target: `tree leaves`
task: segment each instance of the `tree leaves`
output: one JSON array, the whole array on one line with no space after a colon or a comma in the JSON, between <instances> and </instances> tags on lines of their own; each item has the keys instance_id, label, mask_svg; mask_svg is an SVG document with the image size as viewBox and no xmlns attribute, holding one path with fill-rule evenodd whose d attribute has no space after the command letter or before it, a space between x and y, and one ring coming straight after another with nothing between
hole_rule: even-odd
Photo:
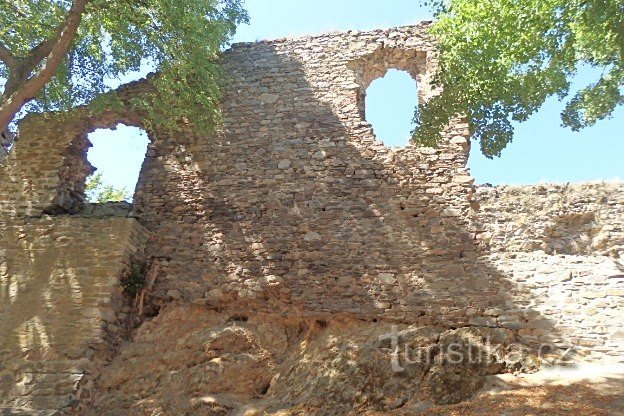
<instances>
[{"instance_id":1,"label":"tree leaves","mask_svg":"<svg viewBox=\"0 0 624 416\"><path fill-rule=\"evenodd\" d=\"M114 202L127 201L131 198L131 194L124 188L117 189L111 185L102 183L102 173L96 173L88 178L86 184L86 197L90 202L99 203Z\"/></svg>"},{"instance_id":2,"label":"tree leaves","mask_svg":"<svg viewBox=\"0 0 624 416\"><path fill-rule=\"evenodd\" d=\"M174 128L181 119L191 120L200 131L210 131L218 119L217 105L221 79L216 62L220 48L231 39L238 24L248 20L242 5L242 0L90 0L69 53L65 57L54 77L37 96L23 108L22 115L30 111L65 110L91 101L109 90L105 80L117 78L142 68L143 64L150 64L163 75L153 79L157 95L138 100L133 103L152 118L146 122ZM0 2L0 42L7 46L12 54L18 57L27 57L36 45L55 36L56 29L64 20L72 4L70 0L14 0L9 2ZM8 77L8 67L0 61L0 77Z\"/></svg>"},{"instance_id":3,"label":"tree leaves","mask_svg":"<svg viewBox=\"0 0 624 416\"><path fill-rule=\"evenodd\" d=\"M624 84L624 0L494 0L487 2L475 0L434 1L439 18L430 31L440 44L439 71L434 81L443 88L440 95L431 99L419 110L417 127L413 133L413 141L427 145L435 144L440 136L440 132L453 116L466 115L474 139L480 142L481 151L488 157L499 156L502 150L512 141L514 132L512 121L524 121L538 110L548 97L556 94L561 100L568 96L570 80L581 65L586 64L602 69L602 75L596 82L577 92L569 100L562 116L563 125L578 130L610 115L617 106L623 104L622 88Z\"/></svg>"}]
</instances>

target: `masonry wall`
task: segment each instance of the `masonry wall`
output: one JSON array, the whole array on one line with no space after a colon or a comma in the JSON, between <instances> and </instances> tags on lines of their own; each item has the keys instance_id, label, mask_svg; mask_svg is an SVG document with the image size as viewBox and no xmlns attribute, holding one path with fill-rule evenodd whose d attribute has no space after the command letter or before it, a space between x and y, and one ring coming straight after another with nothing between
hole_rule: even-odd
<instances>
[{"instance_id":1,"label":"masonry wall","mask_svg":"<svg viewBox=\"0 0 624 416\"><path fill-rule=\"evenodd\" d=\"M624 183L588 183L583 184L486 187L478 187L476 198L480 205L478 238L486 244L489 253L485 258L493 264L515 284L512 293L515 305L528 312L530 319L524 324L500 310L486 310L487 323L519 328L520 335L527 342L539 343L550 342L567 348L576 346L580 352L590 353L597 359L622 362L624 355L624 333L621 326L624 318Z\"/></svg>"},{"instance_id":2,"label":"masonry wall","mask_svg":"<svg viewBox=\"0 0 624 416\"><path fill-rule=\"evenodd\" d=\"M132 218L98 217L45 217L24 221L16 220L1 222L0 249L0 409L7 407L27 413L76 409L81 401L93 394L93 384L103 364L111 359L115 346L119 342L125 318L122 313L123 301L119 279L130 266L131 260L140 258L146 231Z\"/></svg>"},{"instance_id":3,"label":"masonry wall","mask_svg":"<svg viewBox=\"0 0 624 416\"><path fill-rule=\"evenodd\" d=\"M486 243L490 251L499 252L511 251L522 252L542 251L548 255L569 254L610 256L616 258L624 258L624 183L586 183L581 184L521 186L479 187L476 198L482 206L478 215L481 224L479 238Z\"/></svg>"},{"instance_id":4,"label":"masonry wall","mask_svg":"<svg viewBox=\"0 0 624 416\"><path fill-rule=\"evenodd\" d=\"M223 124L213 137L200 137L190 127L174 134L154 126L130 216L114 211L103 216L84 204L84 180L92 169L86 160L87 134L95 128L109 128L121 122L141 127L141 114L114 109L101 115L82 108L70 113L31 117L20 126L20 139L0 170L0 243L0 318L0 332L5 361L0 364L0 390L7 398L0 405L29 408L69 406L80 394L84 373L93 379L114 347L115 321L122 312L117 281L134 257L146 255L149 265L159 272L146 305L154 314L161 308L193 305L220 314L217 321L229 322L229 316L255 316L306 319L345 317L379 328L398 322L417 326L506 328L527 343L552 342L563 349L575 345L601 359L623 360L621 323L624 304L622 265L622 185L544 186L513 188L475 188L466 166L470 146L466 123L456 119L446 128L438 148L405 147L391 150L378 141L365 118L365 89L391 67L407 71L418 83L421 102L436 93L428 85L436 64L435 48L423 25L386 30L344 33L235 45L222 56L228 80L222 103ZM143 93L149 81L132 84L119 93L126 97ZM73 364L85 362L89 371L75 370ZM47 379L46 371L68 382Z\"/></svg>"},{"instance_id":5,"label":"masonry wall","mask_svg":"<svg viewBox=\"0 0 624 416\"><path fill-rule=\"evenodd\" d=\"M378 141L365 118L363 105L366 86L390 68L404 69L418 81L421 101L433 94L428 83L436 58L432 43L421 26L380 31L355 32L237 45L224 54L224 65L231 79L223 100L224 130L220 136L206 140L191 135L170 137L154 145L146 162L136 201L143 222L155 235L148 245L149 255L162 265L156 289L156 302L188 301L232 311L261 311L301 316L347 313L366 319L384 319L421 324L497 326L515 330L529 343L555 342L559 347L577 345L598 355L607 350L613 359L623 359L618 324L623 304L621 293L622 185L559 186L476 189L465 167L469 149L466 126L458 119L449 127L439 148L388 148ZM609 298L589 301L582 294L597 288ZM579 308L558 306L562 300Z\"/></svg>"},{"instance_id":6,"label":"masonry wall","mask_svg":"<svg viewBox=\"0 0 624 416\"><path fill-rule=\"evenodd\" d=\"M472 181L465 167L468 151L466 124L457 121L445 131L441 147L390 149L379 142L363 116L363 93L370 82L392 68L406 69L420 83L421 100L432 94L426 81L435 63L434 47L423 26L384 31L332 34L315 37L236 45L225 53L223 62L230 80L223 99L224 132L216 137L203 138L190 135L169 137L163 131L145 163L136 199L137 211L154 236L147 250L162 266L155 293L162 302L181 299L224 308L275 311L307 315L347 312L366 317L381 315L410 320L426 315L453 322L464 322L463 303L483 302L483 296L475 287L489 284L475 276L472 286L457 285L457 281L477 256L477 245L470 225Z\"/></svg>"},{"instance_id":7,"label":"masonry wall","mask_svg":"<svg viewBox=\"0 0 624 416\"><path fill-rule=\"evenodd\" d=\"M131 263L144 261L144 247L148 233L133 216L129 207L114 205L93 206L85 203L85 180L94 170L85 156L90 145L86 135L98 127L113 127L119 122L138 124L136 114L126 110L123 114L112 110L94 114L86 108L80 108L71 113L55 113L31 115L20 123L20 138L0 167L0 414L38 414L45 415L78 411L93 393L94 383L103 365L111 359L122 336L120 329L127 325L127 311L123 310L121 279L129 271Z\"/></svg>"},{"instance_id":8,"label":"masonry wall","mask_svg":"<svg viewBox=\"0 0 624 416\"><path fill-rule=\"evenodd\" d=\"M0 167L0 174L4 180L0 190L0 211L5 216L40 215L43 211L52 209L57 210L64 208L70 211L76 211L84 201L84 177L91 173L92 168L83 156L86 152L87 146L86 133L88 129L80 119L74 120L64 118L60 115L52 116L37 115L32 116L20 125L20 134L25 140L16 144L8 157Z\"/></svg>"}]
</instances>

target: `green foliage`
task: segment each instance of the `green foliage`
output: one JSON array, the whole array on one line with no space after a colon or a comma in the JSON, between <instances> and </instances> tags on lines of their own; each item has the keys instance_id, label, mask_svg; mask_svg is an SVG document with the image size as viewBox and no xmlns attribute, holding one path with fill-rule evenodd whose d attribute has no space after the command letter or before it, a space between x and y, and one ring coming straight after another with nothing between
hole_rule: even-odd
<instances>
[{"instance_id":1,"label":"green foliage","mask_svg":"<svg viewBox=\"0 0 624 416\"><path fill-rule=\"evenodd\" d=\"M219 99L220 75L216 59L221 47L232 38L237 24L248 21L240 0L90 0L71 49L53 78L33 101L27 104L21 113L65 109L88 102L109 90L105 81L126 76L146 64L150 65L161 74L154 78L155 92L132 101L131 105L147 113L147 124L153 123L174 127L179 120L190 121L199 129L209 131L218 119L217 103ZM58 26L62 24L72 3L70 0L12 0L0 2L0 40L15 56L27 56L34 47L44 40L54 38ZM8 68L0 62L0 77L7 78Z\"/></svg>"},{"instance_id":2,"label":"green foliage","mask_svg":"<svg viewBox=\"0 0 624 416\"><path fill-rule=\"evenodd\" d=\"M146 263L133 263L130 269L126 274L121 280L121 285L123 289L126 294L133 298L138 294L145 285L145 279Z\"/></svg>"},{"instance_id":3,"label":"green foliage","mask_svg":"<svg viewBox=\"0 0 624 416\"><path fill-rule=\"evenodd\" d=\"M90 202L101 203L111 202L118 202L131 199L131 194L124 188L117 189L110 185L104 184L102 181L102 175L100 172L89 177L86 184L86 194L87 198Z\"/></svg>"},{"instance_id":4,"label":"green foliage","mask_svg":"<svg viewBox=\"0 0 624 416\"><path fill-rule=\"evenodd\" d=\"M414 141L427 145L435 145L441 130L454 115L466 115L473 138L480 142L481 151L488 157L498 156L513 138L512 121L522 122L537 111L548 97L555 95L561 100L569 96L570 81L581 65L588 65L601 72L596 81L571 95L562 114L562 124L576 131L609 116L617 106L624 104L624 0L493 0L485 2L478 0L434 0L432 4L438 17L431 30L441 46L440 70L433 83L444 90L423 106L415 117L417 127L413 134Z\"/></svg>"}]
</instances>

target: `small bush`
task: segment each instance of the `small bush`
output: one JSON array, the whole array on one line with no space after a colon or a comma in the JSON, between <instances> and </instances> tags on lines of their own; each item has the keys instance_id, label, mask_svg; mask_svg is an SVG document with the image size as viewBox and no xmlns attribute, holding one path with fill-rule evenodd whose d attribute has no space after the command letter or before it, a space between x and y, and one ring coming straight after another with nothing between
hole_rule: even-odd
<instances>
[{"instance_id":1,"label":"small bush","mask_svg":"<svg viewBox=\"0 0 624 416\"><path fill-rule=\"evenodd\" d=\"M133 263L130 269L121 281L121 284L123 288L125 293L129 296L134 298L140 291L145 285L145 275L146 263Z\"/></svg>"}]
</instances>

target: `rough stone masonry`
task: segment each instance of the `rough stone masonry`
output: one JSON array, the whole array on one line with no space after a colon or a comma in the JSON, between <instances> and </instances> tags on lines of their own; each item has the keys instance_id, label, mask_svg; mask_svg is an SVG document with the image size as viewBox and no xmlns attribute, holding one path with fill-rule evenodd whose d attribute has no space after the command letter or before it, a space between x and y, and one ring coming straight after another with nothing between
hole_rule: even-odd
<instances>
[{"instance_id":1,"label":"rough stone masonry","mask_svg":"<svg viewBox=\"0 0 624 416\"><path fill-rule=\"evenodd\" d=\"M365 90L391 68L407 71L418 83L420 103L433 94L429 81L436 68L436 49L424 24L393 29L342 33L233 45L221 58L228 78L222 103L223 125L213 137L198 137L189 125L175 135L154 125L131 209L115 205L93 206L84 202L85 179L93 170L86 159L89 132L123 123L144 128L141 114L115 109L96 113L85 107L66 113L31 115L20 124L20 138L0 168L0 414L170 415L334 414L371 410L422 409L430 403L453 403L472 396L488 373L534 369L538 345L552 345L552 354L574 347L572 358L624 362L622 319L624 315L624 188L623 184L545 185L518 187L476 187L466 167L470 146L466 123L456 119L446 128L438 148L388 148L378 141L365 115ZM120 282L132 274L133 264L143 264L154 279L140 317ZM405 352L426 352L432 360L407 365L399 374L390 366L395 350L385 339L393 331ZM482 359L477 363L449 363L443 351L454 342L460 342L464 352L475 348ZM150 84L142 80L117 92L126 99L141 94ZM511 362L506 353L520 345L523 359Z\"/></svg>"}]
</instances>

